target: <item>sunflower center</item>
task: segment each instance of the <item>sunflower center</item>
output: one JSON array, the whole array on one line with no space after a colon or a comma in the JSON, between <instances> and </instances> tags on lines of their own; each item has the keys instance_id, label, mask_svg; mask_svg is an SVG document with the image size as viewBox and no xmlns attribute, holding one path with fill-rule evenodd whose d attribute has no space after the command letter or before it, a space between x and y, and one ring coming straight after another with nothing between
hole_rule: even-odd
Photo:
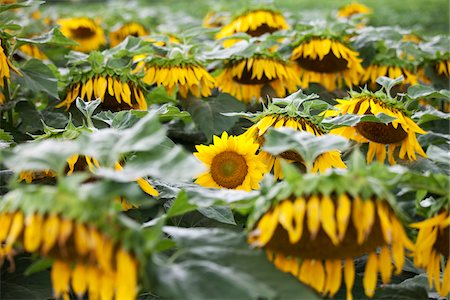
<instances>
[{"instance_id":1,"label":"sunflower center","mask_svg":"<svg viewBox=\"0 0 450 300\"><path fill-rule=\"evenodd\" d=\"M231 151L225 151L215 156L212 161L211 166L211 175L214 181L219 185L223 187L232 189L237 187L243 183L248 173L248 167L245 158L241 155Z\"/></svg>"},{"instance_id":2,"label":"sunflower center","mask_svg":"<svg viewBox=\"0 0 450 300\"><path fill-rule=\"evenodd\" d=\"M407 138L407 134L404 130L400 125L395 129L391 123L386 124L373 122L359 122L356 126L357 132L369 140L376 143L385 144L394 144L402 141Z\"/></svg>"},{"instance_id":3,"label":"sunflower center","mask_svg":"<svg viewBox=\"0 0 450 300\"><path fill-rule=\"evenodd\" d=\"M263 24L253 30L248 30L246 33L251 36L253 37L257 37L262 35L266 33L272 33L278 30L277 28L271 27L267 24Z\"/></svg>"},{"instance_id":4,"label":"sunflower center","mask_svg":"<svg viewBox=\"0 0 450 300\"><path fill-rule=\"evenodd\" d=\"M71 29L72 36L73 36L79 39L87 39L92 37L95 35L95 31L88 27L80 26L75 29Z\"/></svg>"},{"instance_id":5,"label":"sunflower center","mask_svg":"<svg viewBox=\"0 0 450 300\"><path fill-rule=\"evenodd\" d=\"M442 230L439 230L438 235L438 236L434 245L434 248L440 253L446 257L450 257L450 249L449 251L450 243L449 238L450 233L449 228L448 226Z\"/></svg>"},{"instance_id":6,"label":"sunflower center","mask_svg":"<svg viewBox=\"0 0 450 300\"><path fill-rule=\"evenodd\" d=\"M248 84L252 85L269 83L277 78L274 77L270 79L263 73L261 78L259 80L256 76L252 78L253 72L253 68L249 68L251 69L249 70L245 67L240 78L236 76L232 77L234 81L242 84Z\"/></svg>"},{"instance_id":7,"label":"sunflower center","mask_svg":"<svg viewBox=\"0 0 450 300\"><path fill-rule=\"evenodd\" d=\"M295 61L300 65L301 68L311 71L322 73L334 73L344 71L348 69L347 65L348 63L347 59L337 57L331 52L324 56L322 60L301 57Z\"/></svg>"}]
</instances>

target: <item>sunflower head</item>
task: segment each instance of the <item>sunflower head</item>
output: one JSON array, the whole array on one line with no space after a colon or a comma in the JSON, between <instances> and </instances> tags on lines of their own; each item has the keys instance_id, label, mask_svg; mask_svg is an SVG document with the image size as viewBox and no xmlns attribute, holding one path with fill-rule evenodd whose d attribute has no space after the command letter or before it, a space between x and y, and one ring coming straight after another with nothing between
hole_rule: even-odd
<instances>
[{"instance_id":1,"label":"sunflower head","mask_svg":"<svg viewBox=\"0 0 450 300\"><path fill-rule=\"evenodd\" d=\"M368 258L364 274L363 284L366 295L370 297L374 295L378 271L384 283L389 283L394 267L397 273L401 272L405 259L405 248L412 250L413 245L408 238L399 219L393 196L381 180L370 175L385 173L387 168L378 164L374 169L370 169L317 175L311 174L289 180L283 186L275 199L267 199L270 205L264 209L259 203L250 219L248 242L252 245L265 250L269 258L279 270L290 273L301 281L311 286L325 296L334 297L344 280L347 291L347 299L351 299L355 273L353 259L367 253ZM372 186L376 181L377 187Z\"/></svg>"},{"instance_id":2,"label":"sunflower head","mask_svg":"<svg viewBox=\"0 0 450 300\"><path fill-rule=\"evenodd\" d=\"M338 17L344 18L348 19L356 15L368 15L372 13L372 9L360 3L356 2L353 2L340 8L339 9L337 13Z\"/></svg>"},{"instance_id":3,"label":"sunflower head","mask_svg":"<svg viewBox=\"0 0 450 300\"><path fill-rule=\"evenodd\" d=\"M140 75L132 73L131 69L132 61L130 52L130 57L121 57L121 62L118 66L114 52L107 50L100 52L94 52L88 55L82 54L73 54L69 63L70 67L67 80L66 95L63 101L56 106L69 109L76 99L80 98L85 101L89 101L97 99L101 100L100 108L105 110L116 111L134 109L147 110L147 103L145 99L145 87Z\"/></svg>"},{"instance_id":4,"label":"sunflower head","mask_svg":"<svg viewBox=\"0 0 450 300\"><path fill-rule=\"evenodd\" d=\"M404 108L403 103L396 98L391 98L390 91L386 93L381 90L375 93L364 90L361 93L351 92L348 99L337 100L338 104L335 106L335 110L330 110L325 113L326 116L334 116L340 114L344 115L348 114L363 115L367 116L371 115L375 116L381 113L390 117L394 120L386 123L378 122L359 121L352 126L344 126L330 131L330 133L340 135L360 143L369 143L369 149L367 155L367 161L370 163L376 155L378 162L384 162L386 158L386 146L387 150L389 164L395 164L394 151L399 147L400 149L398 155L401 159L416 160L416 153L424 157L427 157L417 140L416 134L425 134L426 132L417 125L409 116L410 113Z\"/></svg>"},{"instance_id":5,"label":"sunflower head","mask_svg":"<svg viewBox=\"0 0 450 300\"><path fill-rule=\"evenodd\" d=\"M340 37L312 34L314 35L307 35L294 44L291 56L291 60L295 62L297 72L300 78L302 88L308 88L310 83L318 83L324 86L327 90L332 91L344 84L348 87L351 87L359 82L359 78L363 73L363 69L361 65L362 59L359 58L359 53L354 50L345 42Z\"/></svg>"},{"instance_id":6,"label":"sunflower head","mask_svg":"<svg viewBox=\"0 0 450 300\"><path fill-rule=\"evenodd\" d=\"M227 22L229 17L227 13L221 12L211 11L207 13L203 19L202 24L203 27L208 28L216 28L224 26Z\"/></svg>"},{"instance_id":7,"label":"sunflower head","mask_svg":"<svg viewBox=\"0 0 450 300\"><path fill-rule=\"evenodd\" d=\"M118 27L112 29L110 33L109 34L110 43L111 47L114 47L121 43L126 37L131 36L138 37L145 36L149 35L149 31L141 24L137 22L130 22L118 26Z\"/></svg>"},{"instance_id":8,"label":"sunflower head","mask_svg":"<svg viewBox=\"0 0 450 300\"><path fill-rule=\"evenodd\" d=\"M133 250L137 246L135 241L122 239L126 236L139 237L134 230L118 221L117 217L101 207L92 204L96 201L84 201L84 209L80 211L76 191L68 195L60 189L51 186L27 185L19 190L12 191L3 198L0 207L0 262L5 256L12 260L15 247L20 246L27 252L40 255L53 261L51 276L55 297L67 297L71 288L80 298L89 291L89 296L98 298L100 294L107 299L111 299L115 296L122 299L132 299L136 298L138 271L138 263Z\"/></svg>"},{"instance_id":9,"label":"sunflower head","mask_svg":"<svg viewBox=\"0 0 450 300\"><path fill-rule=\"evenodd\" d=\"M80 45L73 47L74 50L84 52L90 52L94 50L98 50L102 46L106 44L106 40L103 29L93 20L89 18L83 17L73 18L61 19L56 22L60 25L61 32L67 37L73 40Z\"/></svg>"},{"instance_id":10,"label":"sunflower head","mask_svg":"<svg viewBox=\"0 0 450 300\"><path fill-rule=\"evenodd\" d=\"M140 66L144 72L143 80L146 84L151 85L163 86L170 95L177 89L181 98L185 99L190 94L198 98L210 96L212 90L215 86L215 79L209 73L204 66L202 62L196 59L191 55L182 51L179 45L171 49L167 57L150 56L143 60Z\"/></svg>"},{"instance_id":11,"label":"sunflower head","mask_svg":"<svg viewBox=\"0 0 450 300\"><path fill-rule=\"evenodd\" d=\"M216 35L216 39L224 38L240 32L245 33L253 37L257 37L267 33L272 33L279 30L289 29L289 26L281 13L267 8L258 8L244 11L244 12L238 15L228 24L223 27ZM224 42L226 47L233 45L238 40L229 40Z\"/></svg>"},{"instance_id":12,"label":"sunflower head","mask_svg":"<svg viewBox=\"0 0 450 300\"><path fill-rule=\"evenodd\" d=\"M251 120L255 123L251 127L247 129L244 135L255 140L263 148L265 141L265 135L269 128L291 127L295 130L308 132L317 136L322 135L326 133L325 129L320 125L320 118L311 116L304 105L306 103L321 102L316 94L304 95L301 90L285 98L274 98L268 104L261 113L253 114ZM273 169L275 179L283 178L281 164L282 158L294 164L305 164L303 158L297 153L293 151L286 151L274 156L267 152L261 151L260 156L263 158L269 172ZM324 172L330 168L344 168L346 167L342 160L338 151L332 151L321 154L315 161L311 172Z\"/></svg>"},{"instance_id":13,"label":"sunflower head","mask_svg":"<svg viewBox=\"0 0 450 300\"><path fill-rule=\"evenodd\" d=\"M243 136L229 136L225 131L221 137L214 136L212 145L196 145L197 152L193 154L207 167L207 171L197 177L195 182L201 186L219 188L223 188L243 190L251 190L259 188L259 184L265 172L265 166L259 155L257 154L258 146L253 140Z\"/></svg>"},{"instance_id":14,"label":"sunflower head","mask_svg":"<svg viewBox=\"0 0 450 300\"><path fill-rule=\"evenodd\" d=\"M0 42L0 66L1 64L0 73L0 87L4 87L4 79L9 80L10 78L10 70L12 70L21 76L21 72L17 69L14 66L7 56Z\"/></svg>"}]
</instances>

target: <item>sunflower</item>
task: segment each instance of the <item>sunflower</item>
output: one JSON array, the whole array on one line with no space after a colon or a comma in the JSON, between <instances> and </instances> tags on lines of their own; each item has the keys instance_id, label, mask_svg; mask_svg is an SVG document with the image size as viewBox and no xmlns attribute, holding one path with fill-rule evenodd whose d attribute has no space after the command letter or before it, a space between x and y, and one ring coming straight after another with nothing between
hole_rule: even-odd
<instances>
[{"instance_id":1,"label":"sunflower","mask_svg":"<svg viewBox=\"0 0 450 300\"><path fill-rule=\"evenodd\" d=\"M206 14L207 15L203 18L202 25L203 27L208 28L216 28L224 26L226 24L228 17L227 15L221 12L211 11Z\"/></svg>"},{"instance_id":2,"label":"sunflower","mask_svg":"<svg viewBox=\"0 0 450 300\"><path fill-rule=\"evenodd\" d=\"M48 58L37 46L29 44L27 44L19 47L18 51L28 57L34 58L40 60L47 60Z\"/></svg>"},{"instance_id":3,"label":"sunflower","mask_svg":"<svg viewBox=\"0 0 450 300\"><path fill-rule=\"evenodd\" d=\"M419 267L424 268L427 270L429 284L432 288L434 280L434 287L442 297L446 297L450 291L450 269L449 234L450 217L449 212L445 210L433 217L409 226L420 230L419 231L415 245L414 256L414 264ZM445 257L447 261L443 274L443 278L441 283L440 276L441 256Z\"/></svg>"},{"instance_id":4,"label":"sunflower","mask_svg":"<svg viewBox=\"0 0 450 300\"><path fill-rule=\"evenodd\" d=\"M89 292L89 298L115 299L135 299L137 295L137 280L138 264L133 254L124 248L97 228L57 214L25 213L20 210L12 212L4 211L0 212L0 262L4 256L11 256L13 252L13 245L18 242L23 246L24 250L31 253L38 253L54 260L51 272L51 277L55 298L68 297L70 285L79 298L83 298L84 293Z\"/></svg>"},{"instance_id":5,"label":"sunflower","mask_svg":"<svg viewBox=\"0 0 450 300\"><path fill-rule=\"evenodd\" d=\"M326 116L334 116L340 113L344 114L372 115L376 115L382 113L396 119L386 124L381 123L361 121L354 126L345 126L331 130L330 133L340 135L360 143L369 143L369 147L367 155L367 160L370 164L375 156L379 162L384 162L386 157L386 146L388 146L388 160L390 164L395 164L394 152L397 147L400 147L399 156L401 159L416 160L416 153L426 158L426 155L416 138L416 134L425 134L426 132L419 127L406 113L406 112L395 99L391 99L386 95L377 94L366 91L360 93L351 93L351 99L337 99L338 104L334 107L338 110L330 110L325 113Z\"/></svg>"},{"instance_id":6,"label":"sunflower","mask_svg":"<svg viewBox=\"0 0 450 300\"><path fill-rule=\"evenodd\" d=\"M300 85L304 88L308 88L310 83L318 83L324 86L327 90L332 91L338 87L342 87L343 81L348 88L358 84L361 76L364 70L361 65L362 59L359 58L359 53L353 50L337 39L314 37L303 41L294 48L291 56L291 60L296 62L296 69L301 82Z\"/></svg>"},{"instance_id":7,"label":"sunflower","mask_svg":"<svg viewBox=\"0 0 450 300\"><path fill-rule=\"evenodd\" d=\"M356 15L367 15L372 13L372 10L368 7L360 3L354 2L340 8L337 13L338 17L344 18L348 19Z\"/></svg>"},{"instance_id":8,"label":"sunflower","mask_svg":"<svg viewBox=\"0 0 450 300\"><path fill-rule=\"evenodd\" d=\"M150 85L156 84L165 88L169 94L172 94L177 87L181 98L187 98L189 93L198 98L210 96L211 92L215 85L215 79L212 77L201 63L193 60L186 60L181 62L177 59L165 58L159 57L161 58L153 58L150 60L145 62L144 70L145 74L142 81Z\"/></svg>"},{"instance_id":9,"label":"sunflower","mask_svg":"<svg viewBox=\"0 0 450 300\"><path fill-rule=\"evenodd\" d=\"M326 297L333 297L339 289L343 280L346 287L347 299L352 299L352 291L355 275L354 258L367 254L367 261L364 272L363 283L365 294L369 297L374 296L379 271L383 283L388 283L394 270L398 275L402 270L405 260L405 248L413 250L413 244L408 238L400 221L391 205L393 196L384 197L381 193L375 193L371 188L372 181L358 174L349 177L348 172L305 177L301 179L296 187L290 189L295 192L289 197L276 201L259 217L248 237L248 242L252 245L265 250L269 259L281 271L290 273L304 283L312 287ZM366 180L361 186L362 180Z\"/></svg>"},{"instance_id":10,"label":"sunflower","mask_svg":"<svg viewBox=\"0 0 450 300\"><path fill-rule=\"evenodd\" d=\"M219 188L223 188L243 190L248 190L258 189L260 180L262 179L266 168L262 160L256 153L259 147L252 139L248 139L244 136L228 136L227 132L223 132L222 137L214 136L213 141L213 145L196 145L197 152L193 153L197 158L207 166L208 170L204 173L198 176L195 182L201 186Z\"/></svg>"},{"instance_id":11,"label":"sunflower","mask_svg":"<svg viewBox=\"0 0 450 300\"><path fill-rule=\"evenodd\" d=\"M360 85L369 84L370 89L376 89L377 84L376 82L377 78L384 76L393 79L403 76L404 80L402 83L401 88L405 87L406 84L410 85L414 85L418 83L419 78L418 73L409 68L405 66L396 65L392 65L370 64L365 70L361 77ZM424 78L421 75L420 78Z\"/></svg>"},{"instance_id":12,"label":"sunflower","mask_svg":"<svg viewBox=\"0 0 450 300\"><path fill-rule=\"evenodd\" d=\"M279 128L284 126L292 128L299 131L305 131L313 134L317 136L323 135L324 131L316 124L311 120L305 117L298 115L290 117L281 113L274 113L266 115L248 129L244 134L245 135L256 140L260 147L264 144L264 135L270 127ZM266 164L268 173L273 169L275 179L283 178L281 167L281 160L285 159L291 162L299 163L303 163L303 159L295 152L291 151L287 151L277 156L272 156L269 152L262 151L260 155ZM331 168L346 168L346 167L340 156L339 151L332 151L322 154L316 158L313 167L312 172L324 172Z\"/></svg>"},{"instance_id":13,"label":"sunflower","mask_svg":"<svg viewBox=\"0 0 450 300\"><path fill-rule=\"evenodd\" d=\"M253 100L257 100L263 97L262 92L263 88L267 85L273 89L276 97L285 97L287 88L289 93L295 92L300 82L292 66L287 62L273 55L256 54L250 58L239 57L233 58L225 63L224 70L216 77L218 87L221 92L228 93L240 100L246 102L250 102Z\"/></svg>"},{"instance_id":14,"label":"sunflower","mask_svg":"<svg viewBox=\"0 0 450 300\"><path fill-rule=\"evenodd\" d=\"M150 33L149 32L142 24L135 22L129 22L131 23L127 23L112 31L109 34L110 43L111 47L114 47L121 43L126 37L131 36L137 37L146 36Z\"/></svg>"},{"instance_id":15,"label":"sunflower","mask_svg":"<svg viewBox=\"0 0 450 300\"><path fill-rule=\"evenodd\" d=\"M73 40L79 44L78 46L74 46L73 49L77 51L85 52L89 52L94 50L98 50L102 45L106 44L106 40L103 29L93 20L85 17L79 17L77 18L73 18L61 19L56 22L60 25L60 30L65 36Z\"/></svg>"},{"instance_id":16,"label":"sunflower","mask_svg":"<svg viewBox=\"0 0 450 300\"><path fill-rule=\"evenodd\" d=\"M0 87L4 87L4 81L10 79L10 68L18 74L21 74L13 65L9 59L6 55L3 48L0 42Z\"/></svg>"},{"instance_id":17,"label":"sunflower","mask_svg":"<svg viewBox=\"0 0 450 300\"><path fill-rule=\"evenodd\" d=\"M65 106L67 110L78 97L79 97L86 101L90 101L96 98L100 98L102 102L101 107L106 110L110 110L115 111L131 109L147 110L147 105L144 94L145 93L145 89L138 79L133 77L131 80L124 80L126 77L119 74L97 74L91 75L91 71L86 74L92 76L84 78L86 79L70 83L66 90L66 96L64 100L56 106L57 108Z\"/></svg>"},{"instance_id":18,"label":"sunflower","mask_svg":"<svg viewBox=\"0 0 450 300\"><path fill-rule=\"evenodd\" d=\"M253 10L248 10L233 19L230 23L226 25L216 34L215 38L220 39L231 36L236 33L242 32L254 37L260 36L266 33L272 33L279 30L289 29L289 26L281 13L270 9L257 9ZM234 39L232 40L228 40L224 42L224 46L227 47L231 46L239 40Z\"/></svg>"},{"instance_id":19,"label":"sunflower","mask_svg":"<svg viewBox=\"0 0 450 300\"><path fill-rule=\"evenodd\" d=\"M450 60L441 60L437 62L435 67L437 72L439 75L444 76L448 78L450 74Z\"/></svg>"}]
</instances>

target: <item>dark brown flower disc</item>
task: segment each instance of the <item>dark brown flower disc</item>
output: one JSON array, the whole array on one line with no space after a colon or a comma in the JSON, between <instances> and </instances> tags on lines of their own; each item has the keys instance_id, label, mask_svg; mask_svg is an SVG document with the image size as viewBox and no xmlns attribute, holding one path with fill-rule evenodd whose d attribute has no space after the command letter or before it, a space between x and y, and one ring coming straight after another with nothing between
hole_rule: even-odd
<instances>
[{"instance_id":1,"label":"dark brown flower disc","mask_svg":"<svg viewBox=\"0 0 450 300\"><path fill-rule=\"evenodd\" d=\"M407 134L401 126L400 123L396 129L391 123L386 124L374 122L359 122L356 126L357 132L369 140L376 143L385 144L393 144L398 143L402 141L407 138Z\"/></svg>"},{"instance_id":2,"label":"dark brown flower disc","mask_svg":"<svg viewBox=\"0 0 450 300\"><path fill-rule=\"evenodd\" d=\"M314 59L302 57L296 60L300 67L307 70L322 73L336 73L341 71L345 71L347 68L348 62L346 59L337 57L331 52L324 56L322 60L317 59L319 58Z\"/></svg>"}]
</instances>

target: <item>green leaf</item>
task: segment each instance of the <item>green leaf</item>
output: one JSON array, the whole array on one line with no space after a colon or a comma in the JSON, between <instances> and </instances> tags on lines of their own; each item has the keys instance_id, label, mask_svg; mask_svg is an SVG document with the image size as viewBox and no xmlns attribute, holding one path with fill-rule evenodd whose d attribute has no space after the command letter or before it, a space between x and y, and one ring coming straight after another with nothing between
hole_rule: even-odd
<instances>
[{"instance_id":1,"label":"green leaf","mask_svg":"<svg viewBox=\"0 0 450 300\"><path fill-rule=\"evenodd\" d=\"M127 111L122 111L115 113L108 111L103 111L93 116L93 118L107 123L110 127L118 129L124 129L129 128L133 126L141 119L148 114L148 111L126 110Z\"/></svg>"},{"instance_id":2,"label":"green leaf","mask_svg":"<svg viewBox=\"0 0 450 300\"><path fill-rule=\"evenodd\" d=\"M29 0L24 2L9 4L2 4L0 7L0 13L1 13L8 10L19 8L34 6L39 5L45 3L45 1Z\"/></svg>"},{"instance_id":3,"label":"green leaf","mask_svg":"<svg viewBox=\"0 0 450 300\"><path fill-rule=\"evenodd\" d=\"M428 158L435 162L443 164L448 170L450 167L450 153L447 145L447 149L443 149L437 146L431 145L430 145L427 150L426 155L427 153Z\"/></svg>"},{"instance_id":4,"label":"green leaf","mask_svg":"<svg viewBox=\"0 0 450 300\"><path fill-rule=\"evenodd\" d=\"M408 86L407 94L410 98L415 99L426 98L430 98L445 99L450 100L450 91L446 90L442 90L438 91L433 88L434 87L417 84L418 85L413 85L409 87Z\"/></svg>"},{"instance_id":5,"label":"green leaf","mask_svg":"<svg viewBox=\"0 0 450 300\"><path fill-rule=\"evenodd\" d=\"M411 278L407 279L397 284L390 284L380 287L375 296L375 299L410 300L426 300L430 299L428 296L428 285L427 278L426 274L421 274Z\"/></svg>"},{"instance_id":6,"label":"green leaf","mask_svg":"<svg viewBox=\"0 0 450 300\"><path fill-rule=\"evenodd\" d=\"M39 36L35 36L35 37L29 39L25 38L17 38L17 47L18 47L24 44L35 44L42 45L42 44L62 46L76 46L79 44L64 36L57 27L53 27L50 31Z\"/></svg>"},{"instance_id":7,"label":"green leaf","mask_svg":"<svg viewBox=\"0 0 450 300\"><path fill-rule=\"evenodd\" d=\"M244 104L227 94L221 94L215 98L210 98L206 101L189 101L187 109L196 125L205 135L209 141L212 139L212 135L219 135L224 131L229 130L237 121L239 117L231 117L222 115L222 113L226 113L243 111L245 108Z\"/></svg>"},{"instance_id":8,"label":"green leaf","mask_svg":"<svg viewBox=\"0 0 450 300\"><path fill-rule=\"evenodd\" d=\"M177 107L169 104L165 104L158 109L159 119L162 122L168 122L168 121L180 119L185 122L189 122L192 121L190 114L186 111L182 111Z\"/></svg>"},{"instance_id":9,"label":"green leaf","mask_svg":"<svg viewBox=\"0 0 450 300\"><path fill-rule=\"evenodd\" d=\"M27 276L29 276L35 273L40 272L44 270L49 269L52 265L53 260L46 258L41 258L31 264L25 271L24 274Z\"/></svg>"},{"instance_id":10,"label":"green leaf","mask_svg":"<svg viewBox=\"0 0 450 300\"><path fill-rule=\"evenodd\" d=\"M31 59L25 62L25 63L20 69L24 76L17 76L17 80L22 86L27 88L35 92L45 92L57 99L59 99L57 84L58 80L57 79L50 68L41 61L36 59Z\"/></svg>"},{"instance_id":11,"label":"green leaf","mask_svg":"<svg viewBox=\"0 0 450 300\"><path fill-rule=\"evenodd\" d=\"M425 123L432 121L439 120L449 120L450 118L450 113L445 113L434 108L430 107L429 107L424 111L420 111L415 113L412 117L419 125Z\"/></svg>"},{"instance_id":12,"label":"green leaf","mask_svg":"<svg viewBox=\"0 0 450 300\"><path fill-rule=\"evenodd\" d=\"M399 84L404 80L404 76L402 74L400 77L393 79L390 78L385 76L378 77L376 80L376 82L382 86L386 91L386 94L389 95L391 90L394 86Z\"/></svg>"},{"instance_id":13,"label":"green leaf","mask_svg":"<svg viewBox=\"0 0 450 300\"><path fill-rule=\"evenodd\" d=\"M166 90L162 85L151 90L147 97L152 104L173 103L177 103L176 96L174 95L169 95Z\"/></svg>"},{"instance_id":14,"label":"green leaf","mask_svg":"<svg viewBox=\"0 0 450 300\"><path fill-rule=\"evenodd\" d=\"M223 229L205 228L187 228L165 227L163 231L176 241L179 251L175 253L173 259L166 263L161 262L156 269L155 278L158 282L157 293L165 297L173 299L257 299L261 298L270 299L321 299L318 295L298 281L295 277L277 270L267 259L263 251L251 249L246 242L245 236L241 233Z\"/></svg>"},{"instance_id":15,"label":"green leaf","mask_svg":"<svg viewBox=\"0 0 450 300\"><path fill-rule=\"evenodd\" d=\"M213 206L211 207L201 207L197 209L200 213L206 217L217 221L226 224L236 225L236 220L235 222L234 216L231 210L228 206Z\"/></svg>"},{"instance_id":16,"label":"green leaf","mask_svg":"<svg viewBox=\"0 0 450 300\"><path fill-rule=\"evenodd\" d=\"M382 123L386 124L391 122L396 119L392 117L383 113L380 113L375 116L373 115L365 115L347 114L329 119L325 119L320 123L329 130L340 127L345 126L356 126L360 122L375 122Z\"/></svg>"},{"instance_id":17,"label":"green leaf","mask_svg":"<svg viewBox=\"0 0 450 300\"><path fill-rule=\"evenodd\" d=\"M170 208L166 213L167 217L172 217L184 214L191 211L195 210L198 206L190 204L187 196L185 191L181 191L173 203Z\"/></svg>"}]
</instances>

